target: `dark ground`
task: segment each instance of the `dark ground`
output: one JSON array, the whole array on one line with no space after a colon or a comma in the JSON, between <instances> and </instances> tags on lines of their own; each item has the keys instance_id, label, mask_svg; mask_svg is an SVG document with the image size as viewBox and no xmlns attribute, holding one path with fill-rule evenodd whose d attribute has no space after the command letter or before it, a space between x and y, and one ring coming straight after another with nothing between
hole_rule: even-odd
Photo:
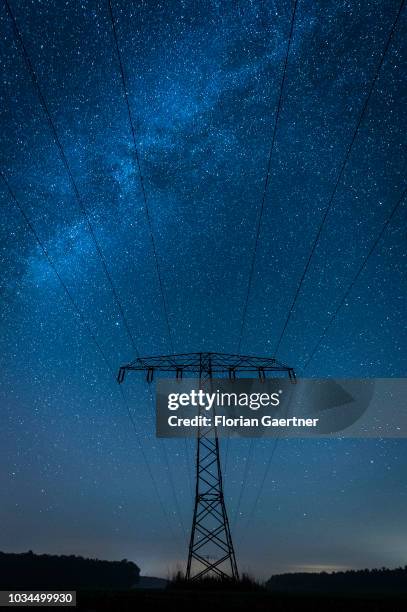
<instances>
[{"instance_id":1,"label":"dark ground","mask_svg":"<svg viewBox=\"0 0 407 612\"><path fill-rule=\"evenodd\" d=\"M407 596L375 595L346 596L336 595L328 595L314 596L297 594L292 596L265 592L249 592L189 591L185 590L169 591L145 590L146 591L121 592L117 591L105 592L97 592L83 591L77 593L78 608L89 612L101 610L127 611L152 610L172 610L196 612L204 611L209 612L217 612L221 610L239 610L283 612L293 610L306 610L330 612L354 610L376 612L388 611L395 612L407 612Z\"/></svg>"},{"instance_id":2,"label":"dark ground","mask_svg":"<svg viewBox=\"0 0 407 612\"><path fill-rule=\"evenodd\" d=\"M344 572L324 573L302 573L275 575L265 584L261 584L246 574L241 575L239 580L211 577L206 577L198 581L187 582L180 571L168 581L151 577L139 577L139 567L130 561L111 562L74 556L36 555L30 551L22 554L0 553L0 590L30 591L47 590L63 591L77 590L77 609L92 612L101 610L126 611L147 611L172 610L194 612L213 612L235 610L264 611L269 610L273 612L305 610L329 612L356 610L363 612L407 611L407 567L393 569L353 570Z\"/></svg>"}]
</instances>

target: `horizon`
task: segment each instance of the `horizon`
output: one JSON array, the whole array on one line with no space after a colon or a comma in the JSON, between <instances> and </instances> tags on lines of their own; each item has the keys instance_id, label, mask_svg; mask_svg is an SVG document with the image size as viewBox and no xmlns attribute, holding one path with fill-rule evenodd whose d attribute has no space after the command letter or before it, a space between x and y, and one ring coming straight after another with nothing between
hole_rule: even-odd
<instances>
[{"instance_id":1,"label":"horizon","mask_svg":"<svg viewBox=\"0 0 407 612\"><path fill-rule=\"evenodd\" d=\"M404 566L384 567L345 567L321 565L307 566L291 566L291 569L287 568L278 572L265 574L265 577L257 576L250 572L250 568L245 569L243 568L241 573L249 576L262 583L273 576L283 575L288 574L305 573L315 574L326 573L330 574L340 572L347 572L368 570L369 571L376 571L386 570L390 571L407 568L407 562ZM185 568L180 568L180 563L175 562L172 568L168 569L165 575L152 575L151 573L145 574L139 560L123 558L124 559L114 558L101 558L90 555L79 555L72 552L60 553L39 552L31 550L17 552L0 550L0 554L27 554L51 556L73 556L96 561L120 562L124 560L129 561L137 565L140 571L139 578L157 578L165 580L170 580L179 570L184 571Z\"/></svg>"}]
</instances>

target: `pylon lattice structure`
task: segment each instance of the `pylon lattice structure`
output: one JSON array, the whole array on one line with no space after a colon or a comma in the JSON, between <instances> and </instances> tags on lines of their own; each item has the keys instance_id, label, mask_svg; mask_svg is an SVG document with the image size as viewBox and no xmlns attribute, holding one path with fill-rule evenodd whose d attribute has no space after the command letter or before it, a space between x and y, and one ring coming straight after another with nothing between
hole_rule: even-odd
<instances>
[{"instance_id":1,"label":"pylon lattice structure","mask_svg":"<svg viewBox=\"0 0 407 612\"><path fill-rule=\"evenodd\" d=\"M197 437L195 499L186 573L187 580L198 580L208 575L238 580L239 576L224 497L219 444L216 427L199 427ZM287 375L291 381L295 383L295 374L292 368L271 358L205 352L147 357L141 357L130 363L121 367L118 374L118 382L122 383L127 371L146 371L147 382L152 383L155 373L172 374L178 379L183 379L183 374L198 377L200 389L210 385L214 375L221 377L227 376L234 381L239 374L256 374L262 382L268 376Z\"/></svg>"}]
</instances>

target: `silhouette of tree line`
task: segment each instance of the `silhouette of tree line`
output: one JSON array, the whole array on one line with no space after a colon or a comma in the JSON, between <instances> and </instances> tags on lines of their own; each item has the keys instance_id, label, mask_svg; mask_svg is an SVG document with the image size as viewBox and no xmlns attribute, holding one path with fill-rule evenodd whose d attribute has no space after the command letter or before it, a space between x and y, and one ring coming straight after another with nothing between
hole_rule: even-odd
<instances>
[{"instance_id":1,"label":"silhouette of tree line","mask_svg":"<svg viewBox=\"0 0 407 612\"><path fill-rule=\"evenodd\" d=\"M384 568L342 571L330 573L325 572L317 573L295 573L276 575L272 576L266 583L267 588L276 592L305 592L322 593L326 592L337 593L344 592L353 593L358 592L407 593L407 565L403 568L391 569Z\"/></svg>"},{"instance_id":2,"label":"silhouette of tree line","mask_svg":"<svg viewBox=\"0 0 407 612\"><path fill-rule=\"evenodd\" d=\"M136 564L125 559L121 561L105 561L94 559L84 558L80 556L51 555L45 554L37 555L30 551L22 554L0 553L0 589L4 590L11 589L66 589L70 590L99 588L110 589L127 589L135 585L139 579L140 569Z\"/></svg>"}]
</instances>

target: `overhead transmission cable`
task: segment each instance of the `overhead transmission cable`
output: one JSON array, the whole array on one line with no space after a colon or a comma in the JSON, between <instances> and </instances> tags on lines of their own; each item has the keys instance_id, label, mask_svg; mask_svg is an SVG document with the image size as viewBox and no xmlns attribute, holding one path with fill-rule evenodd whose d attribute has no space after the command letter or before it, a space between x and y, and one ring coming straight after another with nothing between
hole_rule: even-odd
<instances>
[{"instance_id":1,"label":"overhead transmission cable","mask_svg":"<svg viewBox=\"0 0 407 612\"><path fill-rule=\"evenodd\" d=\"M24 60L45 115L55 144L68 177L73 192L79 208L85 220L90 235L101 263L103 271L108 283L126 332L134 350L138 354L138 350L120 299L111 275L91 221L80 193L55 125L46 100L40 86L38 78L32 62L26 48L23 38L8 0L4 0L12 25L14 34L20 46Z\"/></svg>"},{"instance_id":2,"label":"overhead transmission cable","mask_svg":"<svg viewBox=\"0 0 407 612\"><path fill-rule=\"evenodd\" d=\"M304 371L305 371L313 359L319 348L327 332L337 317L342 307L346 302L354 286L367 264L370 258L375 250L397 211L406 197L407 188L405 188L401 196L395 204L368 252L363 259L357 271L336 308L325 327L318 341L314 347L311 353L302 369Z\"/></svg>"},{"instance_id":3,"label":"overhead transmission cable","mask_svg":"<svg viewBox=\"0 0 407 612\"><path fill-rule=\"evenodd\" d=\"M174 353L174 347L172 334L169 319L169 315L167 303L165 295L164 285L159 263L158 255L154 235L150 211L149 207L144 183L144 179L141 168L140 157L137 144L133 118L129 99L127 81L119 45L112 4L111 0L108 0L109 13L119 68L123 92L123 96L125 101L130 129L142 193L144 208L148 226L155 265L162 301L171 350Z\"/></svg>"},{"instance_id":4,"label":"overhead transmission cable","mask_svg":"<svg viewBox=\"0 0 407 612\"><path fill-rule=\"evenodd\" d=\"M47 120L54 142L57 147L60 157L66 172L80 210L84 218L101 263L106 278L110 286L112 294L126 331L128 337L137 356L139 356L139 352L137 346L111 275L88 213L84 204L60 139L47 103L39 83L37 75L25 45L23 38L8 0L4 0L13 28L14 34L20 45L25 63ZM182 516L180 516L180 522L183 526ZM170 469L169 464L167 458L167 465L169 471ZM174 480L170 477L170 484ZM175 486L173 492L176 497Z\"/></svg>"},{"instance_id":5,"label":"overhead transmission cable","mask_svg":"<svg viewBox=\"0 0 407 612\"><path fill-rule=\"evenodd\" d=\"M239 513L241 504L243 497L244 491L247 481L249 475L250 467L251 462L254 450L254 444L253 439L251 439L249 445L248 453L246 457L245 467L243 476L242 485L240 488L238 499L233 518L232 524L232 528L234 529L239 518Z\"/></svg>"},{"instance_id":6,"label":"overhead transmission cable","mask_svg":"<svg viewBox=\"0 0 407 612\"><path fill-rule=\"evenodd\" d=\"M268 475L280 438L279 433L275 439L274 444L270 453L262 479L256 495L255 500L247 517L244 527L242 527L241 532L240 544L241 544L246 534L247 534L255 516L258 504L263 492L267 479Z\"/></svg>"},{"instance_id":7,"label":"overhead transmission cable","mask_svg":"<svg viewBox=\"0 0 407 612\"><path fill-rule=\"evenodd\" d=\"M108 369L111 380L115 380L115 387L119 390L121 398L124 403L127 413L137 438L138 447L142 455L145 464L154 490L158 498L159 504L169 526L171 535L176 539L173 529L172 523L169 519L166 509L160 494L159 489L141 441L139 433L122 387L116 384L116 375L106 354L86 320L82 312L68 287L59 272L45 245L17 197L2 170L0 170L0 176L14 204L19 211L26 225L33 235L50 267L53 271L56 277L67 297L74 311L79 317L81 322L98 351Z\"/></svg>"},{"instance_id":8,"label":"overhead transmission cable","mask_svg":"<svg viewBox=\"0 0 407 612\"><path fill-rule=\"evenodd\" d=\"M153 229L150 211L142 171L133 118L129 98L127 80L119 44L112 3L111 0L108 0L109 15L112 28L114 43L119 69L121 82L131 135L143 199L144 209L148 227L155 265L165 318L171 351L174 353L174 346L167 302L164 286ZM169 465L167 452L164 441L162 441L162 448L166 458L170 485L172 489L176 505L179 511L182 528L186 536L185 529L180 511L175 487ZM188 479L190 480L189 465L188 467ZM151 399L153 399L151 389L150 391ZM185 440L185 448L187 452L187 445Z\"/></svg>"},{"instance_id":9,"label":"overhead transmission cable","mask_svg":"<svg viewBox=\"0 0 407 612\"><path fill-rule=\"evenodd\" d=\"M330 196L315 237L303 272L298 285L291 304L284 324L276 345L274 352L275 356L277 354L291 318L295 306L300 293L323 229L333 203L334 199L342 178L360 127L364 118L367 108L375 86L387 52L389 48L393 35L406 0L402 0L395 18L387 38L373 77L363 104L350 141L335 181L333 189Z\"/></svg>"},{"instance_id":10,"label":"overhead transmission cable","mask_svg":"<svg viewBox=\"0 0 407 612\"><path fill-rule=\"evenodd\" d=\"M288 62L292 39L298 0L294 0L294 4L291 18L289 35L287 41L286 51L285 55L277 105L274 121L271 143L263 189L259 214L256 227L254 247L250 266L247 289L245 297L238 343L238 348L237 352L240 353L247 313L249 300L252 284L262 222L268 188L270 180L272 164L273 154L275 146L277 130L282 105L284 88Z\"/></svg>"},{"instance_id":11,"label":"overhead transmission cable","mask_svg":"<svg viewBox=\"0 0 407 612\"><path fill-rule=\"evenodd\" d=\"M405 188L383 225L379 233L365 257L363 259L357 271L333 314L324 329L319 339L302 370L304 371L312 360L328 330L336 318L343 305L345 304L354 286L367 264L370 258L374 252L383 236L387 228L405 199L407 192L407 188ZM245 524L240 542L241 543L255 515L268 475L280 438L278 435L269 458L258 492Z\"/></svg>"},{"instance_id":12,"label":"overhead transmission cable","mask_svg":"<svg viewBox=\"0 0 407 612\"><path fill-rule=\"evenodd\" d=\"M274 121L271 143L263 189L259 214L256 227L254 247L252 255L249 273L247 289L244 302L237 352L240 353L245 326L250 295L251 291L256 260L261 228L267 193L271 175L273 155L275 146L277 130L281 111L289 57L293 36L298 0L294 0L290 24L289 35L288 35L278 98ZM247 483L247 479L250 471L250 463L253 455L254 439L251 439L248 453L248 457L244 473L235 514L235 521L239 514L241 502L243 498L243 493ZM227 441L225 464L227 466L229 446L229 438Z\"/></svg>"},{"instance_id":13,"label":"overhead transmission cable","mask_svg":"<svg viewBox=\"0 0 407 612\"><path fill-rule=\"evenodd\" d=\"M338 174L333 190L326 209L322 219L305 268L286 319L284 326L277 343L274 353L276 355L285 333L304 280L307 273L316 247L334 198L348 160L360 126L364 117L369 102L390 44L396 27L404 6L406 0L402 0L399 7L397 14L391 28L373 78L359 116L354 132ZM263 488L273 459L278 442L277 439L270 459L265 472L261 487ZM250 516L252 516L256 509L260 496L258 494ZM319 342L304 367L307 367L319 346ZM391 217L397 211L393 210ZM400 203L396 204L396 210Z\"/></svg>"}]
</instances>

